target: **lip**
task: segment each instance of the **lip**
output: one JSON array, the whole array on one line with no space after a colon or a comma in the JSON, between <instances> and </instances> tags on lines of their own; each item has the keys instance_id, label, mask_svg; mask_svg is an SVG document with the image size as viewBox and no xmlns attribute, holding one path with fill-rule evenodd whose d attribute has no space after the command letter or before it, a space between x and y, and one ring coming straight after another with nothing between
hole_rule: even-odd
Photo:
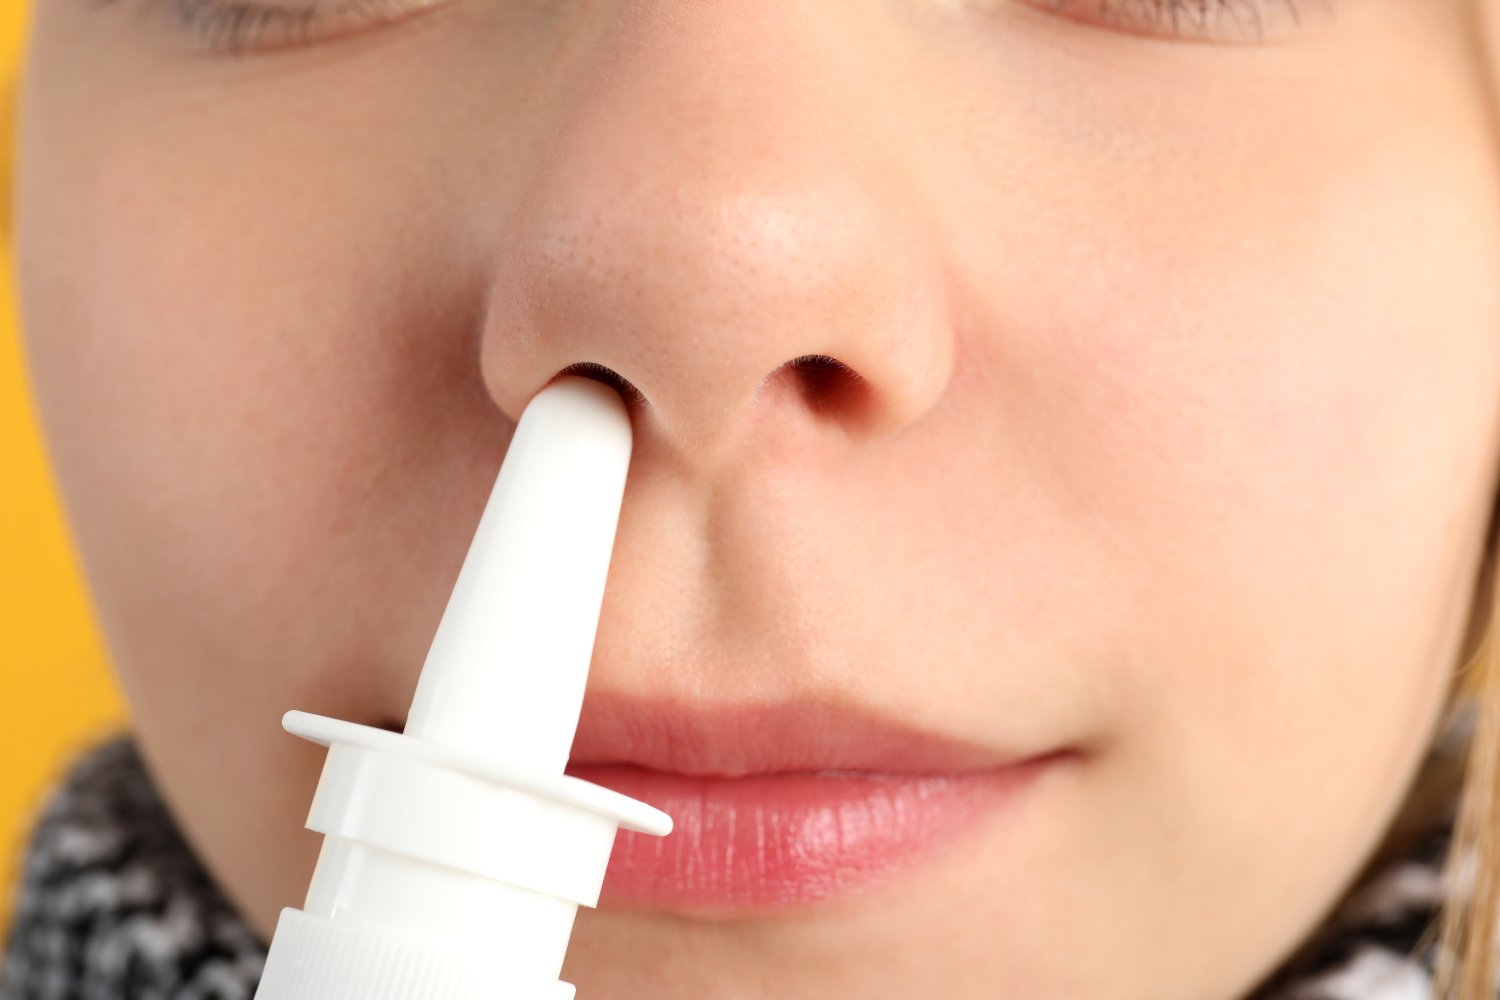
<instances>
[{"instance_id":1,"label":"lip","mask_svg":"<svg viewBox=\"0 0 1500 1000\"><path fill-rule=\"evenodd\" d=\"M585 699L567 773L645 801L674 817L674 831L665 838L619 831L601 894L601 906L730 915L804 906L861 892L931 858L976 824L1021 806L1044 773L1080 756L1074 748L1049 748L1040 752L981 746L925 732L846 706L820 702L695 706L592 690Z\"/></svg>"}]
</instances>

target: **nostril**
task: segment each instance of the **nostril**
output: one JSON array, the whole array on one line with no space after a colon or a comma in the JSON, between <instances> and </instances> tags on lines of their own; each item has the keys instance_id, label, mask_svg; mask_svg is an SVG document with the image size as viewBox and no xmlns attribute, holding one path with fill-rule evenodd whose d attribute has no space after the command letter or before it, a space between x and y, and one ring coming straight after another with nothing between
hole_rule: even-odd
<instances>
[{"instance_id":1,"label":"nostril","mask_svg":"<svg viewBox=\"0 0 1500 1000\"><path fill-rule=\"evenodd\" d=\"M795 379L804 398L816 410L839 404L840 400L858 391L866 380L855 370L837 359L827 355L815 354L798 357L786 365Z\"/></svg>"},{"instance_id":2,"label":"nostril","mask_svg":"<svg viewBox=\"0 0 1500 1000\"><path fill-rule=\"evenodd\" d=\"M621 394L627 404L645 404L646 400L644 394L627 379L607 366L596 362L586 361L572 364L559 371L556 377L562 377L568 375L578 375L594 379L612 387Z\"/></svg>"}]
</instances>

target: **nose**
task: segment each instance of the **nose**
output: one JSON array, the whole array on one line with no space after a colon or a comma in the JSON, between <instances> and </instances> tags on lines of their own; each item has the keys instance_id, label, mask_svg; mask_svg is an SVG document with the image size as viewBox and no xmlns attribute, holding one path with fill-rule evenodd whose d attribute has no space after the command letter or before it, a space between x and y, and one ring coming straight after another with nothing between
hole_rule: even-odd
<instances>
[{"instance_id":1,"label":"nose","mask_svg":"<svg viewBox=\"0 0 1500 1000\"><path fill-rule=\"evenodd\" d=\"M866 6L746 0L739 2L658 2L620 5L587 59L536 169L506 222L486 313L481 363L488 390L504 412L515 418L533 394L563 371L591 370L627 384L638 440L696 467L730 460L749 434L776 434L796 423L802 436L874 439L916 421L942 397L954 356L942 255L898 155L893 128L861 101L861 78L881 68L832 56L849 24L835 24L830 12Z\"/></svg>"}]
</instances>

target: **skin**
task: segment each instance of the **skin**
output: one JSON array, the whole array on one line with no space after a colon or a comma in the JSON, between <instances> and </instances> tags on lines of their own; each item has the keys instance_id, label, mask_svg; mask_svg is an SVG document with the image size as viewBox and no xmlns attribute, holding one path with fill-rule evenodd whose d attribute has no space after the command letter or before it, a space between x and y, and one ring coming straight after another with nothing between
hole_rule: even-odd
<instances>
[{"instance_id":1,"label":"skin","mask_svg":"<svg viewBox=\"0 0 1500 1000\"><path fill-rule=\"evenodd\" d=\"M1025 2L454 2L294 49L218 56L194 42L164 2L38 3L20 107L15 239L26 348L58 482L144 752L188 836L229 896L267 938L281 906L300 905L320 838L301 828L324 754L278 728L289 707L376 724L400 719L516 418L530 396L570 363L608 364L645 395L589 687L707 703L822 698L989 748L1082 748L1011 823L997 815L920 868L843 902L737 920L605 908L580 912L564 977L595 998L910 996L1222 1000L1243 995L1314 927L1382 836L1434 732L1464 633L1500 456L1500 155L1487 47L1500 31L1469 1L1344 0L1337 17L1198 38ZM858 372L803 389L792 359L827 354Z\"/></svg>"}]
</instances>

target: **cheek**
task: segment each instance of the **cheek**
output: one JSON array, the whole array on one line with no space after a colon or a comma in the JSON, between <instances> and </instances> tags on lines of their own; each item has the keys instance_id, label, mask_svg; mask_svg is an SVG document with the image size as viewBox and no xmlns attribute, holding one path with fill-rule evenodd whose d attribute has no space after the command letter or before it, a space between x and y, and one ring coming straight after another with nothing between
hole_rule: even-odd
<instances>
[{"instance_id":1,"label":"cheek","mask_svg":"<svg viewBox=\"0 0 1500 1000\"><path fill-rule=\"evenodd\" d=\"M355 712L384 703L371 665L420 662L424 649L371 649L378 635L429 637L441 609L370 581L401 578L451 579L466 541L437 525L471 522L511 429L478 400L477 346L449 304L465 302L466 273L450 261L404 249L442 243L422 230L435 213L384 197L390 179L369 170L354 184L356 152L316 144L294 117L259 114L287 133L243 143L232 107L219 119L152 107L143 86L140 103L81 94L35 80L18 237L31 361L52 449L116 662L138 708L208 697L238 716L248 704L273 722L289 704L318 704L330 691L354 692ZM212 694L194 683L212 674Z\"/></svg>"},{"instance_id":2,"label":"cheek","mask_svg":"<svg viewBox=\"0 0 1500 1000\"><path fill-rule=\"evenodd\" d=\"M129 696L142 743L214 868L267 931L280 903L304 889L314 841L302 838L296 859L286 832L301 827L321 756L281 732L277 721L290 706L378 724L410 700L410 665L422 662L448 590L401 582L453 580L468 540L451 525L475 523L512 429L484 396L472 303L482 301L483 261L452 232L457 212L442 200L462 190L437 159L413 158L412 150L454 148L454 122L473 122L475 111L420 92L450 60L413 46L371 51L357 68L340 59L281 77L223 74L179 60L150 61L141 38L114 37L72 5L46 5L38 14L18 160L18 273L32 373L55 467L114 665ZM234 808L219 808L226 786L243 790Z\"/></svg>"},{"instance_id":3,"label":"cheek","mask_svg":"<svg viewBox=\"0 0 1500 1000\"><path fill-rule=\"evenodd\" d=\"M1313 902L1307 887L1337 882L1343 864L1381 830L1428 739L1460 635L1496 474L1500 306L1485 290L1500 238L1463 229L1472 209L1429 197L1419 171L1370 172L1322 207L1332 215L1327 241L1250 267L1242 258L1145 262L1113 273L1182 290L1119 314L1103 308L1057 322L1045 358L1057 381L1036 388L1065 419L1055 423L1058 480L1094 499L1082 530L1098 540L1121 580L1131 645L1121 653L1125 765L1161 809L1121 808L1151 841L1189 843L1214 852L1255 849L1273 834L1286 861L1260 891ZM1361 252L1369 245L1387 249L1379 261Z\"/></svg>"},{"instance_id":4,"label":"cheek","mask_svg":"<svg viewBox=\"0 0 1500 1000\"><path fill-rule=\"evenodd\" d=\"M965 89L997 98L964 126L976 159L953 159L941 195L971 321L964 356L1003 419L996 439L1029 441L1050 498L1069 498L1071 538L1086 538L1107 584L1078 598L1076 628L1113 637L1097 675L1110 688L1113 749L1085 808L1111 846L1157 862L1130 869L1142 877L1193 880L1180 905L1231 895L1244 905L1223 922L1223 956L1268 933L1290 934L1328 900L1390 816L1430 734L1457 650L1500 453L1500 158L1470 80L1421 68L1442 60L1431 54L1363 72L1389 72L1403 87L1345 74L1338 89L1305 69L1285 75L1288 87L1238 86L1231 61L1217 66L1223 84L1190 94L1168 92L1171 70L1113 64L1119 85L1093 103L1074 100L1101 72L1081 63L1044 121L1060 121L1040 143L1006 143L1022 113L1005 95L1033 94L1021 79L1053 76L1017 55L1016 68L988 67ZM1224 857L1266 858L1254 886ZM964 149L957 134L926 138L923 149ZM1323 97L1290 102L1291 81L1322 89ZM1117 898L1161 898L1145 881ZM1162 141L1162 135L1193 136L1192 146Z\"/></svg>"},{"instance_id":5,"label":"cheek","mask_svg":"<svg viewBox=\"0 0 1500 1000\"><path fill-rule=\"evenodd\" d=\"M1135 619L1129 634L1156 647L1140 689L1207 716L1240 721L1230 740L1294 729L1316 741L1317 718L1357 689L1383 706L1349 725L1411 727L1411 693L1433 689L1482 528L1496 463L1500 359L1500 199L1500 159L1471 79L1432 66L1465 58L1443 24L1372 24L1399 14L1375 4L1368 20L1350 19L1347 51L1335 44L1317 55L1263 52L1235 58L1197 48L1114 50L1102 69L1069 48L975 65L964 91L995 96L948 133L926 137L921 148L965 151L946 160L932 200L942 206L973 324L966 350L1013 438L1047 443L1033 450L1059 496L1078 497L1076 530L1094 539L1122 582L1115 596ZM1178 709L1138 704L1147 715Z\"/></svg>"},{"instance_id":6,"label":"cheek","mask_svg":"<svg viewBox=\"0 0 1500 1000\"><path fill-rule=\"evenodd\" d=\"M21 151L18 273L32 371L49 444L98 614L142 740L193 838L266 933L279 905L303 888L317 840L286 835L300 828L321 762L317 753L281 732L277 720L291 706L376 723L409 696L410 680L384 673L421 662L446 595L444 588L406 588L390 581L453 579L468 539L442 526L475 521L511 430L483 401L472 340L445 304L465 301L463 268L408 248L440 245L419 227L431 215L380 197L384 174L366 171L364 186L337 183L358 170L297 131L294 117L267 115L290 134L239 142L234 119L165 115L148 101L93 99L33 78L31 124ZM235 807L220 809L225 787L242 790Z\"/></svg>"},{"instance_id":7,"label":"cheek","mask_svg":"<svg viewBox=\"0 0 1500 1000\"><path fill-rule=\"evenodd\" d=\"M1301 749L1335 760L1362 747L1381 796L1424 741L1435 694L1443 690L1488 511L1500 442L1500 291L1500 208L1494 184L1500 165L1463 116L1432 116L1425 121L1394 114L1378 132L1328 127L1317 155L1294 156L1249 184L1269 196L1224 200L1190 176L1174 176L1155 201L1175 195L1214 212L1161 211L1153 229L1109 232L1095 277L1081 282L1072 309L1054 321L1046 358L1071 416L1059 428L1087 428L1093 438L1064 453L1090 455L1082 473L1101 486L1110 548L1142 581L1140 612L1162 623L1154 640L1175 649L1174 714L1220 720L1225 750L1264 772L1267 749L1283 740L1289 769ZM1430 96L1431 107L1465 107L1457 93Z\"/></svg>"}]
</instances>

